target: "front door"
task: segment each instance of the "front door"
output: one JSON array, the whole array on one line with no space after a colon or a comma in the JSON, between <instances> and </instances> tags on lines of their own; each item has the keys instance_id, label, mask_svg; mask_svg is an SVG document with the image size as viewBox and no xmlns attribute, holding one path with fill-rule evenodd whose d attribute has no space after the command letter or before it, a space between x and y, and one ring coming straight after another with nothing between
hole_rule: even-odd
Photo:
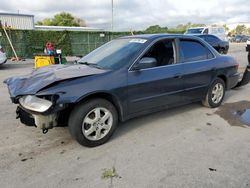
<instances>
[{"instance_id":1,"label":"front door","mask_svg":"<svg viewBox=\"0 0 250 188\"><path fill-rule=\"evenodd\" d=\"M130 71L129 69L128 76L128 108L130 114L146 111L152 111L158 108L164 107L181 101L181 93L183 90L183 81L181 77L181 74L183 71L182 65L177 63L176 58L176 48L174 40L166 39L156 42L141 58L149 57L157 59L157 64L153 67L148 68L140 70L133 70L133 66Z\"/></svg>"}]
</instances>

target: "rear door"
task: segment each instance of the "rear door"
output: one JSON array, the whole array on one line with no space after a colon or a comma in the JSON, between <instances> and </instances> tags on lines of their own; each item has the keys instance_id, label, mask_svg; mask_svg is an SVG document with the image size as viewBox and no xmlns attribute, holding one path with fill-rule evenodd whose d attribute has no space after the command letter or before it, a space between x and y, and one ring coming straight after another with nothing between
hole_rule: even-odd
<instances>
[{"instance_id":1,"label":"rear door","mask_svg":"<svg viewBox=\"0 0 250 188\"><path fill-rule=\"evenodd\" d=\"M189 101L196 100L204 96L216 70L215 66L215 57L209 49L204 44L197 40L191 39L179 39L179 47L181 56L181 60L183 67L183 80L184 86L183 99Z\"/></svg>"},{"instance_id":2,"label":"rear door","mask_svg":"<svg viewBox=\"0 0 250 188\"><path fill-rule=\"evenodd\" d=\"M144 54L143 54L141 58L146 57L154 57L157 61L157 66L141 70L133 70L133 66L130 71L129 69L128 76L128 106L130 114L146 111L152 111L156 108L164 107L181 101L181 93L183 90L183 84L182 79L180 76L182 72L182 65L177 63L176 56L176 47L174 39L165 39L157 42Z\"/></svg>"}]
</instances>

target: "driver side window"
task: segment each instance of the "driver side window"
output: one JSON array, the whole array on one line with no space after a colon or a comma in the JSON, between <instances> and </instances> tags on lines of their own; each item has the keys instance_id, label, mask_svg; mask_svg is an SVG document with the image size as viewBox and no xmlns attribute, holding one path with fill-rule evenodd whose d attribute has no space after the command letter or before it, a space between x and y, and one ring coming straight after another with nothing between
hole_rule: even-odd
<instances>
[{"instance_id":1,"label":"driver side window","mask_svg":"<svg viewBox=\"0 0 250 188\"><path fill-rule=\"evenodd\" d=\"M146 52L142 58L155 58L157 62L156 65L156 67L160 66L164 66L173 64L176 62L175 60L174 45L174 41L172 40L166 39L168 40L162 40L157 42Z\"/></svg>"}]
</instances>

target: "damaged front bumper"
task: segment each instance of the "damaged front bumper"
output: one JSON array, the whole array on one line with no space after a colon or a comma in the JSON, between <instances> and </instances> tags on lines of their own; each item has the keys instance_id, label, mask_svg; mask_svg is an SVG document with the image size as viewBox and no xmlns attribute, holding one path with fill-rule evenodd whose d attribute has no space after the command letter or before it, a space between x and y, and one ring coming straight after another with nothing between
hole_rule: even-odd
<instances>
[{"instance_id":1,"label":"damaged front bumper","mask_svg":"<svg viewBox=\"0 0 250 188\"><path fill-rule=\"evenodd\" d=\"M58 114L59 113L44 114L34 113L27 110L20 106L18 106L16 112L17 116L16 117L20 119L21 123L25 124L27 126L34 126L38 128L43 130L43 132L47 132L47 130L57 126L58 124L57 120Z\"/></svg>"},{"instance_id":2,"label":"damaged front bumper","mask_svg":"<svg viewBox=\"0 0 250 188\"><path fill-rule=\"evenodd\" d=\"M61 104L56 104L56 98L58 98L54 96L40 97L27 95L19 98L18 101L19 106L18 106L16 111L17 115L18 116L15 117L20 118L21 123L22 123L28 126L34 126L38 128L43 130L44 134L45 133L49 130L47 129L51 129L54 127L58 126L58 118L61 111L65 109L67 105Z\"/></svg>"}]
</instances>

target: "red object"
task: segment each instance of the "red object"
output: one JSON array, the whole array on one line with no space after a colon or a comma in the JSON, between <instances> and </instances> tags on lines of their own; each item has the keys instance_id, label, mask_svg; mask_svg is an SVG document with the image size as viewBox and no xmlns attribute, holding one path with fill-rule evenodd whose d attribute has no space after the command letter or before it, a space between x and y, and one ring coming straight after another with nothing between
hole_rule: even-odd
<instances>
[{"instance_id":1,"label":"red object","mask_svg":"<svg viewBox=\"0 0 250 188\"><path fill-rule=\"evenodd\" d=\"M52 51L54 51L54 47L53 43L49 42L47 42L46 45L46 49Z\"/></svg>"},{"instance_id":2,"label":"red object","mask_svg":"<svg viewBox=\"0 0 250 188\"><path fill-rule=\"evenodd\" d=\"M237 63L235 67L236 67L236 68L238 72L239 67L239 63Z\"/></svg>"}]
</instances>

